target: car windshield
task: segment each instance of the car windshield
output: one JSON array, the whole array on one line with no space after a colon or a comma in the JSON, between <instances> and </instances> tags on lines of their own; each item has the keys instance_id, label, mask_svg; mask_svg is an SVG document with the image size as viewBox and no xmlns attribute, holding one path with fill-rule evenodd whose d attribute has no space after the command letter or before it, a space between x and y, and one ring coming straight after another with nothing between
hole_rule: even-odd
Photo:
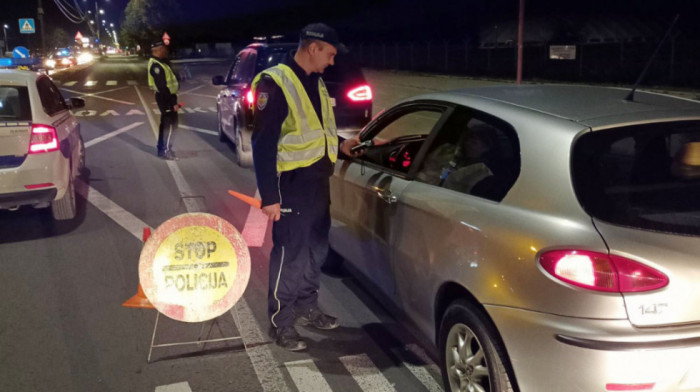
<instances>
[{"instance_id":1,"label":"car windshield","mask_svg":"<svg viewBox=\"0 0 700 392\"><path fill-rule=\"evenodd\" d=\"M585 210L595 218L615 224L649 230L688 235L700 235L700 155L700 121L684 121L630 126L593 132L583 135L576 143L573 150L573 176L576 193Z\"/></svg>"},{"instance_id":2,"label":"car windshield","mask_svg":"<svg viewBox=\"0 0 700 392\"><path fill-rule=\"evenodd\" d=\"M27 87L17 86L0 86L0 122L17 121L27 121L31 120L31 117Z\"/></svg>"}]
</instances>

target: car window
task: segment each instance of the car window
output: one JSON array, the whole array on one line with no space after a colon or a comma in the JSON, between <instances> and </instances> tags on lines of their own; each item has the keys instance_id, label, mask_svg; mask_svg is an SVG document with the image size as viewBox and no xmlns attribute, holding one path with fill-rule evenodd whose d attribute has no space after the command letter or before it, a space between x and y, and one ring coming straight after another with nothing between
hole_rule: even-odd
<instances>
[{"instance_id":1,"label":"car window","mask_svg":"<svg viewBox=\"0 0 700 392\"><path fill-rule=\"evenodd\" d=\"M19 86L0 86L0 122L17 121L31 121L31 113L27 87Z\"/></svg>"},{"instance_id":2,"label":"car window","mask_svg":"<svg viewBox=\"0 0 700 392\"><path fill-rule=\"evenodd\" d=\"M442 116L445 108L420 106L415 108L403 109L393 113L389 113L374 126L370 130L371 134L378 143L382 143L366 151L361 159L384 167L391 170L407 174L416 160L419 150Z\"/></svg>"},{"instance_id":3,"label":"car window","mask_svg":"<svg viewBox=\"0 0 700 392\"><path fill-rule=\"evenodd\" d=\"M43 77L37 80L37 88L44 111L51 116L63 110L67 110L64 100L58 89L49 78Z\"/></svg>"},{"instance_id":4,"label":"car window","mask_svg":"<svg viewBox=\"0 0 700 392\"><path fill-rule=\"evenodd\" d=\"M247 83L251 81L255 75L254 73L255 69L255 63L257 56L256 51L252 50L247 51L243 52L240 60L234 71L233 77L234 83Z\"/></svg>"},{"instance_id":5,"label":"car window","mask_svg":"<svg viewBox=\"0 0 700 392\"><path fill-rule=\"evenodd\" d=\"M519 144L516 133L510 125L492 116L458 105L442 126L433 140L416 174L416 180L459 192L498 201L502 200L514 183L520 171Z\"/></svg>"},{"instance_id":6,"label":"car window","mask_svg":"<svg viewBox=\"0 0 700 392\"><path fill-rule=\"evenodd\" d=\"M700 235L700 205L698 197L700 193L700 121L681 121L652 124L637 125L597 131L585 134L576 141L573 149L572 172L576 193L584 209L595 218L615 224L643 229L688 235Z\"/></svg>"},{"instance_id":7,"label":"car window","mask_svg":"<svg viewBox=\"0 0 700 392\"><path fill-rule=\"evenodd\" d=\"M236 67L239 63L242 56L242 52L236 56L236 57L227 74L226 79L226 83L228 84L232 84L233 82L233 77Z\"/></svg>"},{"instance_id":8,"label":"car window","mask_svg":"<svg viewBox=\"0 0 700 392\"><path fill-rule=\"evenodd\" d=\"M276 48L272 48L263 52L261 52L257 59L257 63L255 72L256 74L266 69L274 66L282 62L286 59L288 55L292 54L296 49L289 48L285 47L278 47Z\"/></svg>"}]
</instances>

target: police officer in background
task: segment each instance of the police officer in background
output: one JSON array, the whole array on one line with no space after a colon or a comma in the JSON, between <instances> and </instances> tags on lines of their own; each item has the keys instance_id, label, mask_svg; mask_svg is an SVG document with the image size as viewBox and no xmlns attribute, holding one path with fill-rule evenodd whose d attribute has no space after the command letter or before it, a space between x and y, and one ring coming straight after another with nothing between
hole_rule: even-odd
<instances>
[{"instance_id":1,"label":"police officer in background","mask_svg":"<svg viewBox=\"0 0 700 392\"><path fill-rule=\"evenodd\" d=\"M148 66L148 81L149 87L155 91L155 96L157 104L161 113L157 146L158 157L169 160L176 160L177 158L171 149L173 140L173 134L178 125L178 111L180 107L177 101L177 94L179 87L178 81L167 60L167 48L161 40L151 45L152 56L149 61Z\"/></svg>"},{"instance_id":2,"label":"police officer in background","mask_svg":"<svg viewBox=\"0 0 700 392\"><path fill-rule=\"evenodd\" d=\"M326 314L318 308L318 292L320 285L320 267L328 254L328 234L330 227L330 196L329 179L340 150L341 155L352 156L351 148L360 142L356 139L343 140L337 136L332 102L321 75L326 67L333 64L338 50L347 51L339 41L336 31L325 24L317 23L306 26L302 31L297 51L280 64L258 74L252 84L255 94L255 113L252 140L254 165L258 187L262 198L262 210L273 222L273 246L270 257L269 270L268 310L271 324L270 334L279 346L291 351L305 350L306 345L293 326L298 325L325 330L337 328L340 324L336 318Z\"/></svg>"}]
</instances>

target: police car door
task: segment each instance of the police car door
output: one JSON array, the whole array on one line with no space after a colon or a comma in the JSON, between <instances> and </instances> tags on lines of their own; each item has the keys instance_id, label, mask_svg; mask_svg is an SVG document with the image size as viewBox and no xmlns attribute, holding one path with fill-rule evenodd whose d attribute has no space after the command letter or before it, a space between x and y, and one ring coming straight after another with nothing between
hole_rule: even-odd
<instances>
[{"instance_id":1,"label":"police car door","mask_svg":"<svg viewBox=\"0 0 700 392\"><path fill-rule=\"evenodd\" d=\"M376 144L366 150L362 157L349 161L338 161L332 181L331 207L333 220L331 232L331 246L378 289L395 302L396 296L393 261L394 255L393 247L396 225L401 225L396 216L397 205L401 202L402 193L411 180L412 169L418 159L431 132L440 125L447 107L425 102L411 102L394 108L381 115L367 126L361 135L361 140L375 139Z\"/></svg>"}]
</instances>

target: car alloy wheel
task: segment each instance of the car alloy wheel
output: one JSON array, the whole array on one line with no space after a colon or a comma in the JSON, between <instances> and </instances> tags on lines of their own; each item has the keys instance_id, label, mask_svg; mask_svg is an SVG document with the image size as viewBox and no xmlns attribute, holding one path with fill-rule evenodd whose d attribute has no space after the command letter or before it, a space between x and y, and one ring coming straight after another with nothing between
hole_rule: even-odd
<instances>
[{"instance_id":1,"label":"car alloy wheel","mask_svg":"<svg viewBox=\"0 0 700 392\"><path fill-rule=\"evenodd\" d=\"M514 389L505 365L507 361L505 350L501 348L500 340L496 337L497 333L485 314L466 301L459 300L452 303L445 312L440 327L440 346L442 371L446 392L512 392Z\"/></svg>"}]
</instances>

